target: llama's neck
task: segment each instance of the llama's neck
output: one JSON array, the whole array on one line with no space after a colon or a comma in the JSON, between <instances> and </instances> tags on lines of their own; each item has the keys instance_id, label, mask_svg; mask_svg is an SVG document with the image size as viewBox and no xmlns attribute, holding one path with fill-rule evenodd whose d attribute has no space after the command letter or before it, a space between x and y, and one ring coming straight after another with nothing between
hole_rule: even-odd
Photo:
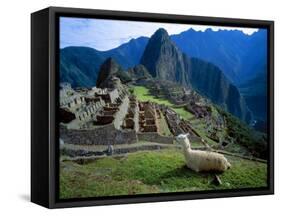
<instances>
[{"instance_id":1,"label":"llama's neck","mask_svg":"<svg viewBox=\"0 0 281 216\"><path fill-rule=\"evenodd\" d=\"M183 145L184 151L189 152L191 151L191 149L190 145L185 144Z\"/></svg>"}]
</instances>

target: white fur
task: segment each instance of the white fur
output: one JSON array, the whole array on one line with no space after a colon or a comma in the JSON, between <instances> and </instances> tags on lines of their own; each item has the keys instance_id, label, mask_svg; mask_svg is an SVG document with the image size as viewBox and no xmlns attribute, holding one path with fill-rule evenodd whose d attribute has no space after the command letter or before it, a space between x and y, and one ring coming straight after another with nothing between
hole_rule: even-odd
<instances>
[{"instance_id":1,"label":"white fur","mask_svg":"<svg viewBox=\"0 0 281 216\"><path fill-rule=\"evenodd\" d=\"M222 172L226 170L231 167L231 165L223 155L218 153L208 151L194 150L191 149L190 142L188 138L188 134L181 134L176 137L177 142L181 144L182 145L187 167L197 172L206 171L215 171Z\"/></svg>"}]
</instances>

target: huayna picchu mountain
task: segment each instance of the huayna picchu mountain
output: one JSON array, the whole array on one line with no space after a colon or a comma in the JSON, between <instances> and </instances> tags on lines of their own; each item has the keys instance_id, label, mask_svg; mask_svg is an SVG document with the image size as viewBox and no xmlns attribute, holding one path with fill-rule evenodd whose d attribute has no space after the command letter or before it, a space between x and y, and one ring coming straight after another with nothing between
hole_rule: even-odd
<instances>
[{"instance_id":1,"label":"huayna picchu mountain","mask_svg":"<svg viewBox=\"0 0 281 216\"><path fill-rule=\"evenodd\" d=\"M190 58L179 49L171 40L165 29L160 28L152 35L145 49L142 57L140 63L146 67L153 77L162 80L167 80L172 81L187 87L191 87L202 95L206 97L216 104L221 106L234 115L247 122L251 121L251 114L243 98L240 94L238 89L231 83L219 68L211 63L195 58Z\"/></svg>"},{"instance_id":2,"label":"huayna picchu mountain","mask_svg":"<svg viewBox=\"0 0 281 216\"><path fill-rule=\"evenodd\" d=\"M150 39L145 49L142 57L140 63L146 67L153 77L157 78L161 80L167 80L175 82L188 87L189 82L188 77L188 68L186 68L187 64L185 64L186 60L185 57L176 45L171 41L169 36L165 29L159 28L153 35Z\"/></svg>"}]
</instances>

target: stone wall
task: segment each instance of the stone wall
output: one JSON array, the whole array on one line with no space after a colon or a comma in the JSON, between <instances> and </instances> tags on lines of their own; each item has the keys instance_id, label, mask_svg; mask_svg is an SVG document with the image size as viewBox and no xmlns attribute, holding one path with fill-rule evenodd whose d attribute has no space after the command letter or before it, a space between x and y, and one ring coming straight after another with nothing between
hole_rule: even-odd
<instances>
[{"instance_id":1,"label":"stone wall","mask_svg":"<svg viewBox=\"0 0 281 216\"><path fill-rule=\"evenodd\" d=\"M139 130L139 108L137 100L136 102L135 112L134 119L134 124L135 128L134 128L137 133Z\"/></svg>"},{"instance_id":2,"label":"stone wall","mask_svg":"<svg viewBox=\"0 0 281 216\"><path fill-rule=\"evenodd\" d=\"M129 105L129 99L127 95L123 100L122 104L120 105L119 110L115 115L115 119L114 119L113 123L116 129L120 129L124 119L127 113Z\"/></svg>"},{"instance_id":3,"label":"stone wall","mask_svg":"<svg viewBox=\"0 0 281 216\"><path fill-rule=\"evenodd\" d=\"M113 124L108 124L110 125L101 126L94 129L81 130L79 129L68 129L61 127L60 130L60 139L62 139L64 143L72 144L89 145L104 145L125 144L130 144L135 143L139 141L145 141L166 144L172 144L174 141L174 137L163 136L155 132L137 133L133 130L119 130L115 129ZM201 138L191 135L189 138L191 142L201 142Z\"/></svg>"},{"instance_id":4,"label":"stone wall","mask_svg":"<svg viewBox=\"0 0 281 216\"><path fill-rule=\"evenodd\" d=\"M202 142L200 137L194 135L190 135L189 138L190 142L194 142L201 143Z\"/></svg>"},{"instance_id":5,"label":"stone wall","mask_svg":"<svg viewBox=\"0 0 281 216\"><path fill-rule=\"evenodd\" d=\"M110 90L109 94L111 102L112 103L116 102L115 101L119 96L118 90L116 89L115 89L111 91Z\"/></svg>"},{"instance_id":6,"label":"stone wall","mask_svg":"<svg viewBox=\"0 0 281 216\"><path fill-rule=\"evenodd\" d=\"M125 144L129 144L137 142L138 140L137 136L135 131L131 130L132 131L122 131L115 129L113 124L108 124L110 125L101 126L94 129L82 130L71 129L67 129L62 127L60 129L60 138L66 143L72 144L99 145L104 145Z\"/></svg>"},{"instance_id":7,"label":"stone wall","mask_svg":"<svg viewBox=\"0 0 281 216\"><path fill-rule=\"evenodd\" d=\"M76 118L80 121L84 122L89 120L92 119L96 119L96 116L99 111L105 106L105 102L101 99L99 99L99 100L95 102L91 102L86 105L85 106L80 108L81 109L75 112Z\"/></svg>"},{"instance_id":8,"label":"stone wall","mask_svg":"<svg viewBox=\"0 0 281 216\"><path fill-rule=\"evenodd\" d=\"M140 141L144 141L153 142L167 144L173 144L174 138L174 137L163 136L159 134L156 132L147 132L145 133L138 133L138 138Z\"/></svg>"}]
</instances>

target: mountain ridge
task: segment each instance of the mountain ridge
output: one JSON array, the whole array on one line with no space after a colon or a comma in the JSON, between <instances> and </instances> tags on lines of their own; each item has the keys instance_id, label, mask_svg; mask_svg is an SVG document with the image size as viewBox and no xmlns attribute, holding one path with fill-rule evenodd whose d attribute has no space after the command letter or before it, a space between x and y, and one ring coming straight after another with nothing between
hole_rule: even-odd
<instances>
[{"instance_id":1,"label":"mountain ridge","mask_svg":"<svg viewBox=\"0 0 281 216\"><path fill-rule=\"evenodd\" d=\"M146 37L138 37L140 38L133 39L111 50L105 51L100 51L87 47L68 47L61 49L60 78L62 82L69 82L74 87L83 86L88 87L96 85L99 68L106 59L111 56L127 71L129 68L133 68L141 62L144 50L147 45L149 39ZM176 71L176 76L172 75L175 82L181 81L183 85L189 85L190 74L182 72L187 70L190 65L196 66L195 58L193 53L187 55L187 51L183 47L179 47L175 38L176 36L185 38L186 35L191 33L204 35L205 34L210 34L212 39L213 35L224 34L224 39L229 33L236 35L232 37L242 36L246 37L238 43L226 43L229 44L234 44L235 46L223 49L227 54L228 57L222 56L221 58L216 56L216 59L221 59L221 61L230 62L228 67L236 69L248 63L246 61L242 63L240 55L245 56L249 62L249 66L244 70L247 75L243 76L243 80L239 80L236 76L238 74L233 73L232 79L229 79L229 75L224 71L220 65L215 64L231 82L234 79L238 79L239 81L237 86L240 92L244 90L243 83L248 83L247 80L252 80L261 68L267 68L266 64L261 60L259 64L255 64L255 59L267 59L257 51L255 55L251 55L251 51L246 54L241 47L245 47L245 44L252 40L251 50L264 49L264 46L259 48L259 41L264 40L264 32L260 31L256 32L249 36L238 30L234 31L224 30L214 31L210 29L203 32L191 29L176 35L169 36L173 44L177 45L177 52L175 49L174 54L180 52L184 54L181 58L194 63L192 64L186 64L178 63L182 66L172 66L180 69ZM213 49L212 46L206 46L202 48L197 44L205 44L196 37L193 37L198 39L198 41L191 38L189 40L197 50L206 50L205 48ZM256 92L255 87L253 84L251 87L251 91L247 92L248 94ZM198 58L207 62L212 62L202 58ZM171 77L165 75L167 79L171 80ZM252 105L252 110L257 108ZM266 74L266 70L262 72ZM150 69L149 72L154 71ZM215 50L220 50L216 48Z\"/></svg>"},{"instance_id":2,"label":"mountain ridge","mask_svg":"<svg viewBox=\"0 0 281 216\"><path fill-rule=\"evenodd\" d=\"M209 62L196 58L191 58L182 52L171 40L167 32L163 29L158 29L151 37L148 43L141 59L141 63L146 67L153 77L162 80L169 80L184 86L193 88L216 104L222 106L231 113L247 122L251 121L251 115L247 107L243 98L240 94L238 89L231 83L220 69L220 68Z\"/></svg>"}]
</instances>

